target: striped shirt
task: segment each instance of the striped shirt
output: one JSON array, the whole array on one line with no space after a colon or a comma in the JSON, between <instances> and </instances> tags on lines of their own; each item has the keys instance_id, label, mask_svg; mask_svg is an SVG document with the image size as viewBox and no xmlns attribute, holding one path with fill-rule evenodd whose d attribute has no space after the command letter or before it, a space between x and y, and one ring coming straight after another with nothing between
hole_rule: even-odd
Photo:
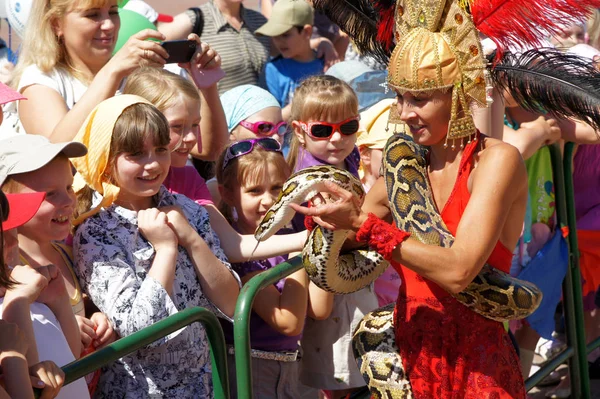
<instances>
[{"instance_id":1,"label":"striped shirt","mask_svg":"<svg viewBox=\"0 0 600 399\"><path fill-rule=\"evenodd\" d=\"M221 56L223 69L227 74L218 84L218 90L220 94L239 85L248 84L258 85L260 76L269 57L271 38L264 36L255 36L254 32L260 27L267 22L266 18L257 11L241 7L240 12L242 23L240 31L238 31L230 25L212 0L198 7L203 12L204 24L201 37L203 42L208 43ZM193 26L195 17L194 12L188 12Z\"/></svg>"}]
</instances>

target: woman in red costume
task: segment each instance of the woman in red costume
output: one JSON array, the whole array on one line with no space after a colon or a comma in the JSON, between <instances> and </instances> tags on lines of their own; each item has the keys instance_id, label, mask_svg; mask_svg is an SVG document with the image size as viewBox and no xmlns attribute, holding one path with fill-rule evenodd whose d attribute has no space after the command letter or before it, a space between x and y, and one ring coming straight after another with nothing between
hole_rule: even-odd
<instances>
[{"instance_id":1,"label":"woman in red costume","mask_svg":"<svg viewBox=\"0 0 600 399\"><path fill-rule=\"evenodd\" d=\"M502 324L476 314L451 296L464 290L487 263L505 272L509 271L513 250L521 234L527 201L527 173L521 156L515 147L480 133L474 126L471 110L472 105L486 106L486 64L479 39L480 28L493 20L487 17L495 12L480 8L472 1L432 0L399 0L395 2L381 0L375 2L380 13L379 27L396 26L387 37L388 47L395 39L396 45L389 59L388 84L397 94L397 113L392 122L401 123L417 144L428 148L427 174L436 208L455 240L451 248L428 245L411 238L393 224L386 182L381 177L368 193L363 206L350 193L333 184L326 185L334 200L309 208L292 205L296 211L313 217L317 223L328 229L347 229L356 232L355 241L366 243L390 261L402 279L394 316L394 334L415 399L447 399L526 398L518 357ZM488 7L499 9L516 1L485 1ZM335 13L342 14L343 5L314 1L316 7L338 7ZM504 30L510 35L512 26L506 22Z\"/></svg>"},{"instance_id":2,"label":"woman in red costume","mask_svg":"<svg viewBox=\"0 0 600 399\"><path fill-rule=\"evenodd\" d=\"M525 167L517 148L474 131L472 141L462 148L453 150L445 145L451 111L451 93L439 91L414 95L408 92L398 94L398 110L400 119L407 125L417 143L429 147L428 175L434 200L446 225L456 238L452 248L434 247L409 238L401 244L402 234L396 239L391 256L392 264L403 280L395 311L395 334L415 398L525 398L525 392L518 359L510 340L501 323L484 318L468 309L448 294L461 292L480 271L485 262L508 273L514 248L521 233L527 198L527 177ZM381 177L368 194L362 208L351 194L332 184L327 187L339 201L317 207L295 209L305 214L312 215L317 223L332 229L350 229L365 237L369 243L377 240L373 233L393 229L385 181Z\"/></svg>"}]
</instances>

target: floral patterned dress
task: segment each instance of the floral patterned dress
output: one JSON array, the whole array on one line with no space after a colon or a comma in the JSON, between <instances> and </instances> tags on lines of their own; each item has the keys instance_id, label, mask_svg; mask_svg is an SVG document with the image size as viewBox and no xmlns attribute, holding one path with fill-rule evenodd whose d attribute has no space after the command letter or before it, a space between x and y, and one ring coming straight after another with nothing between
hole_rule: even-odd
<instances>
[{"instance_id":1,"label":"floral patterned dress","mask_svg":"<svg viewBox=\"0 0 600 399\"><path fill-rule=\"evenodd\" d=\"M116 205L112 205L86 220L78 227L74 238L75 270L84 291L109 319L120 337L127 336L189 307L200 306L210 309L223 318L228 318L204 296L193 265L186 251L180 246L175 275L172 296L167 293L160 283L148 275L155 253L150 243L138 232L136 212ZM211 369L208 343L202 323L194 323L114 362L104 369L95 396L97 398L143 398L158 397L201 398L212 397ZM210 227L208 214L203 208L184 196L170 194L163 186L158 195L158 207L174 205L179 206L214 254L231 270L216 235ZM94 194L94 207L100 200L100 195ZM238 282L240 278L232 271Z\"/></svg>"}]
</instances>

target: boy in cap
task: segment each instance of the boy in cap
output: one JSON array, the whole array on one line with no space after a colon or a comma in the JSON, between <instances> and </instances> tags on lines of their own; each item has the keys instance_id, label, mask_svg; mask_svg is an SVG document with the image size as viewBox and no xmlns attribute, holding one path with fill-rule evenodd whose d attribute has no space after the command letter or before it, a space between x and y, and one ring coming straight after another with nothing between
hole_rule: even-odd
<instances>
[{"instance_id":1,"label":"boy in cap","mask_svg":"<svg viewBox=\"0 0 600 399\"><path fill-rule=\"evenodd\" d=\"M283 119L287 120L290 115L291 103L296 86L305 78L323 73L324 63L322 59L318 59L315 52L310 48L310 41L312 34L314 18L314 12L312 7L306 0L279 0L274 4L270 20L256 31L256 35L263 35L272 37L275 46L281 54L266 64L264 74L264 84L268 91L272 93L279 102L282 108Z\"/></svg>"}]
</instances>

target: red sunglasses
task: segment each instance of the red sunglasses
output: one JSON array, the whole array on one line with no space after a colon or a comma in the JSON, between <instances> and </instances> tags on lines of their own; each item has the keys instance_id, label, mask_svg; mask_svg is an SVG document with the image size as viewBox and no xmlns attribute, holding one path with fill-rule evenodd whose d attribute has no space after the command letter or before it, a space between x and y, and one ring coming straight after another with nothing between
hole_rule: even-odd
<instances>
[{"instance_id":1,"label":"red sunglasses","mask_svg":"<svg viewBox=\"0 0 600 399\"><path fill-rule=\"evenodd\" d=\"M264 121L250 122L242 120L239 124L245 128L251 130L254 134L261 135L266 135L271 136L275 134L282 136L286 135L288 124L284 121L282 121L277 124L274 124L270 122Z\"/></svg>"},{"instance_id":2,"label":"red sunglasses","mask_svg":"<svg viewBox=\"0 0 600 399\"><path fill-rule=\"evenodd\" d=\"M323 140L330 139L334 132L338 131L343 135L349 136L358 132L359 128L359 123L360 117L358 116L353 117L338 123L331 123L320 121L306 123L306 122L299 121L301 128L311 137L316 140Z\"/></svg>"}]
</instances>

